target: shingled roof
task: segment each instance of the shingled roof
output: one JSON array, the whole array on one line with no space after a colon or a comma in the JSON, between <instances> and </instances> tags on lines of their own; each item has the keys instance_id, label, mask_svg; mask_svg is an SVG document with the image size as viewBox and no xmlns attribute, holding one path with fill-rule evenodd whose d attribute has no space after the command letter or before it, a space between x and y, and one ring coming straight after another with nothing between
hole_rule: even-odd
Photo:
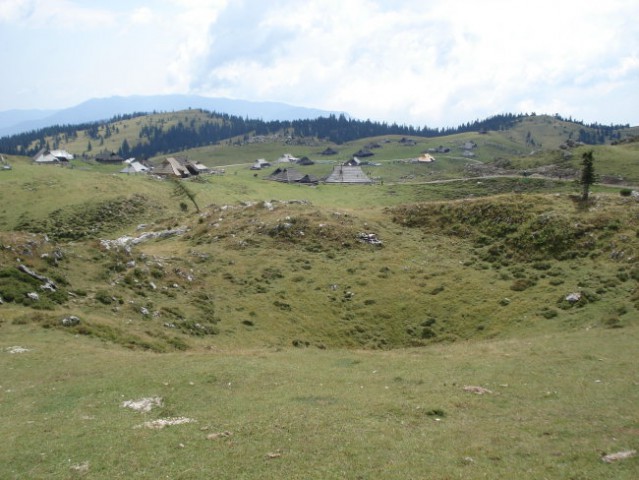
<instances>
[{"instance_id":1,"label":"shingled roof","mask_svg":"<svg viewBox=\"0 0 639 480\"><path fill-rule=\"evenodd\" d=\"M286 168L277 168L273 173L266 177L266 179L280 182L285 183L317 183L318 179L311 175L301 173L293 168L288 167Z\"/></svg>"},{"instance_id":2,"label":"shingled roof","mask_svg":"<svg viewBox=\"0 0 639 480\"><path fill-rule=\"evenodd\" d=\"M333 168L333 172L325 179L325 183L336 183L369 184L373 183L371 179L365 174L359 166L338 165Z\"/></svg>"}]
</instances>

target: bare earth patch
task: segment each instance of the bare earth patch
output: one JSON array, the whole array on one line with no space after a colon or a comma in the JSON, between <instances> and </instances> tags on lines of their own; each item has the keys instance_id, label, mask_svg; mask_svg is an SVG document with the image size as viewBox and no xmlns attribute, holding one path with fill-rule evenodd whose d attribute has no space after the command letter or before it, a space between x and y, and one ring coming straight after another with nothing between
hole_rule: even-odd
<instances>
[{"instance_id":1,"label":"bare earth patch","mask_svg":"<svg viewBox=\"0 0 639 480\"><path fill-rule=\"evenodd\" d=\"M464 386L463 390L466 392L472 393L480 395L493 393L492 391L483 387L479 386Z\"/></svg>"},{"instance_id":2,"label":"bare earth patch","mask_svg":"<svg viewBox=\"0 0 639 480\"><path fill-rule=\"evenodd\" d=\"M206 438L209 440L214 440L223 438L227 438L232 436L232 433L228 431L223 431L225 432L219 432L208 434Z\"/></svg>"},{"instance_id":3,"label":"bare earth patch","mask_svg":"<svg viewBox=\"0 0 639 480\"><path fill-rule=\"evenodd\" d=\"M88 461L86 461L80 464L75 464L70 466L70 470L78 474L84 474L88 473L89 469L89 465L90 465Z\"/></svg>"}]
</instances>

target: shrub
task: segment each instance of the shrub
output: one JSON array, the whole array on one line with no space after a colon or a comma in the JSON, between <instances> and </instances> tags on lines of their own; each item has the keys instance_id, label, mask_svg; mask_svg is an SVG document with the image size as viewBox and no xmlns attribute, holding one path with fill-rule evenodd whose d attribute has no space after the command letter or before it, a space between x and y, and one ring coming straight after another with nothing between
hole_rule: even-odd
<instances>
[{"instance_id":1,"label":"shrub","mask_svg":"<svg viewBox=\"0 0 639 480\"><path fill-rule=\"evenodd\" d=\"M614 315L605 319L603 323L606 328L622 328L623 326L621 323L621 321L618 316Z\"/></svg>"},{"instance_id":2,"label":"shrub","mask_svg":"<svg viewBox=\"0 0 639 480\"><path fill-rule=\"evenodd\" d=\"M433 338L437 336L437 333L430 327L423 327L423 328L421 332L421 338L424 339L428 339Z\"/></svg>"},{"instance_id":3,"label":"shrub","mask_svg":"<svg viewBox=\"0 0 639 480\"><path fill-rule=\"evenodd\" d=\"M282 310L286 311L290 311L292 309L291 308L290 304L276 300L276 301L273 302L273 305Z\"/></svg>"},{"instance_id":4,"label":"shrub","mask_svg":"<svg viewBox=\"0 0 639 480\"><path fill-rule=\"evenodd\" d=\"M535 283L533 280L526 278L521 278L517 279L511 284L510 289L514 291L523 291L535 285Z\"/></svg>"},{"instance_id":5,"label":"shrub","mask_svg":"<svg viewBox=\"0 0 639 480\"><path fill-rule=\"evenodd\" d=\"M428 410L426 413L427 416L440 417L445 417L446 415L445 411L444 410L439 408L435 408L435 409Z\"/></svg>"},{"instance_id":6,"label":"shrub","mask_svg":"<svg viewBox=\"0 0 639 480\"><path fill-rule=\"evenodd\" d=\"M555 310L550 308L545 308L540 312L541 316L542 316L547 319L551 319L557 317L559 313Z\"/></svg>"},{"instance_id":7,"label":"shrub","mask_svg":"<svg viewBox=\"0 0 639 480\"><path fill-rule=\"evenodd\" d=\"M96 292L95 297L96 300L105 305L109 305L113 303L114 299L113 298L109 293L109 292L103 290L99 290L101 291Z\"/></svg>"},{"instance_id":8,"label":"shrub","mask_svg":"<svg viewBox=\"0 0 639 480\"><path fill-rule=\"evenodd\" d=\"M627 188L623 188L619 192L621 196L628 197L632 195L632 189Z\"/></svg>"}]
</instances>

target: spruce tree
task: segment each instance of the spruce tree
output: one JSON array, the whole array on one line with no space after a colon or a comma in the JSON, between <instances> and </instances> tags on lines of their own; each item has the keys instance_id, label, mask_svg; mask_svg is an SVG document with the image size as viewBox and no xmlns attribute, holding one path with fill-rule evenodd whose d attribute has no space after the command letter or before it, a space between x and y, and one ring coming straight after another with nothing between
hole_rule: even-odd
<instances>
[{"instance_id":1,"label":"spruce tree","mask_svg":"<svg viewBox=\"0 0 639 480\"><path fill-rule=\"evenodd\" d=\"M585 152L582 156L582 168L581 177L579 182L582 188L582 195L581 199L585 202L588 201L590 188L594 183L596 179L594 169L594 164L593 151L592 150Z\"/></svg>"}]
</instances>

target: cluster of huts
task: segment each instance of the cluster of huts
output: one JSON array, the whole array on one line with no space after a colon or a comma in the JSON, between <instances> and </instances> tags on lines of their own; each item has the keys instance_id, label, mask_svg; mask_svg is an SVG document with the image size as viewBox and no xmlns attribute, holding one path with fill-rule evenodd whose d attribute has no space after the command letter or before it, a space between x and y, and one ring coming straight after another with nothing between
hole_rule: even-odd
<instances>
[{"instance_id":1,"label":"cluster of huts","mask_svg":"<svg viewBox=\"0 0 639 480\"><path fill-rule=\"evenodd\" d=\"M152 173L159 176L167 176L185 178L198 175L204 173L212 173L211 169L199 162L190 160L186 157L177 156L165 158L161 165L153 167L144 162L139 161L134 158L125 159L112 151L98 154L93 159L100 164L123 165L125 166L119 173L132 174L137 174ZM73 155L64 150L51 150L43 148L32 159L35 164L66 165L75 157Z\"/></svg>"},{"instance_id":2,"label":"cluster of huts","mask_svg":"<svg viewBox=\"0 0 639 480\"><path fill-rule=\"evenodd\" d=\"M294 183L312 185L320 183L369 184L374 183L362 170L360 160L354 157L348 162L334 166L332 172L327 176L320 178L314 175L300 172L293 165L307 166L315 163L306 157L298 158L290 154L285 154L276 160L277 168L264 178L270 180L285 183ZM127 174L139 174L150 173L164 177L171 177L186 178L212 172L208 167L196 161L192 161L185 157L178 156L168 157L158 166L152 167L133 158L125 159L115 153L102 153L95 156L95 162L102 164L125 164L124 168L119 172ZM66 164L73 159L73 155L63 150L53 150L43 149L33 157L33 161L38 164ZM264 159L258 159L250 168L254 170L262 170L273 166Z\"/></svg>"},{"instance_id":3,"label":"cluster of huts","mask_svg":"<svg viewBox=\"0 0 639 480\"><path fill-rule=\"evenodd\" d=\"M332 172L328 175L321 178L311 174L303 173L296 169L295 166L303 166L312 165L315 163L307 157L298 158L290 154L284 154L274 162L277 168L271 173L265 177L265 179L284 183L294 183L310 185L314 185L320 183L338 183L361 184L370 184L374 182L362 171L361 165L368 164L368 162L361 162L356 156L347 162L334 166ZM251 167L251 170L263 170L272 167L272 163L262 159L257 159Z\"/></svg>"},{"instance_id":4,"label":"cluster of huts","mask_svg":"<svg viewBox=\"0 0 639 480\"><path fill-rule=\"evenodd\" d=\"M305 166L315 164L307 157L298 158L290 154L284 154L274 162L276 167L265 179L285 183L292 183L314 185L319 183L348 184L369 184L374 183L362 169L363 165L380 165L361 158L355 155L348 161L333 166L332 172L321 178L308 173L301 173L295 166ZM186 178L208 173L223 173L223 170L212 170L200 163L181 156L168 157L158 166L153 167L134 158L124 159L118 154L112 152L100 153L94 157L96 162L102 164L125 164L124 168L119 173L136 174L150 173L164 177ZM33 157L33 161L38 164L66 164L73 159L73 155L63 150L53 150L43 149ZM272 163L260 157L249 169L254 170L263 170L273 167ZM419 163L430 163L436 160L430 153L424 152L420 157L412 160ZM338 152L332 151L320 153L323 155L333 155ZM358 152L366 156L364 152Z\"/></svg>"},{"instance_id":5,"label":"cluster of huts","mask_svg":"<svg viewBox=\"0 0 639 480\"><path fill-rule=\"evenodd\" d=\"M301 173L293 167L279 167L265 178L267 179L284 183L295 183L311 185L317 184L321 182L326 183L359 184L370 184L374 182L365 174L360 166L349 165L345 164L334 165L332 172L326 177L320 178L310 174Z\"/></svg>"}]
</instances>

